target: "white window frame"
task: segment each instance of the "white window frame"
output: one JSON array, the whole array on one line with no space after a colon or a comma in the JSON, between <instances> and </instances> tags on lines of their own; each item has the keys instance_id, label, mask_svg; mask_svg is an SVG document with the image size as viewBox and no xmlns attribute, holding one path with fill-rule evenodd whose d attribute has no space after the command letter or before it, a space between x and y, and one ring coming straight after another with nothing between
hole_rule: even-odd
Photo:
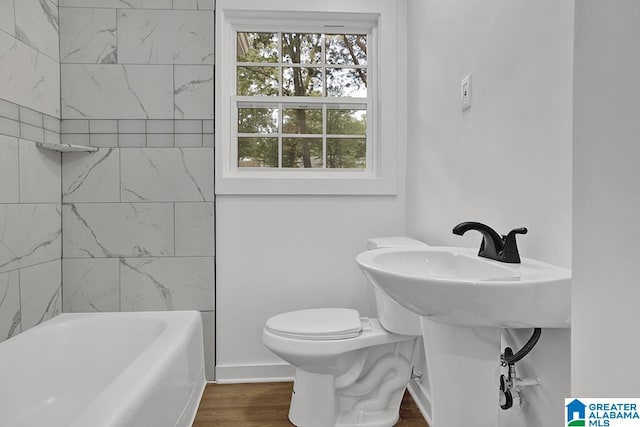
<instances>
[{"instance_id":1,"label":"white window frame","mask_svg":"<svg viewBox=\"0 0 640 427\"><path fill-rule=\"evenodd\" d=\"M322 2L294 0L216 0L216 85L215 108L216 194L254 194L395 195L398 191L398 176L406 145L406 83L402 73L406 72L406 37L400 33L405 26L399 21L405 19L403 0L326 0ZM372 92L367 108L367 168L363 170L318 169L238 168L236 131L238 98L235 93L236 65L236 35L237 31L258 32L286 31L331 33L337 29L345 33L368 33L367 71L372 84L367 88Z\"/></svg>"}]
</instances>

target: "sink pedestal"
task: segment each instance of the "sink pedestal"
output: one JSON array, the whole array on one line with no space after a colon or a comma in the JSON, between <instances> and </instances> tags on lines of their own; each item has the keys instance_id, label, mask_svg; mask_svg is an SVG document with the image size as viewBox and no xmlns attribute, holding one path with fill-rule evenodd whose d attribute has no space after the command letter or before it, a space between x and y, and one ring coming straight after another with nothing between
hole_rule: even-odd
<instances>
[{"instance_id":1,"label":"sink pedestal","mask_svg":"<svg viewBox=\"0 0 640 427\"><path fill-rule=\"evenodd\" d=\"M496 427L501 410L499 405L500 345L501 328L565 328L570 326L571 291L571 270L521 257L519 263L504 263L477 256L476 249L443 247L377 249L359 254L356 261L372 284L401 305L421 317L430 390L433 427Z\"/></svg>"},{"instance_id":2,"label":"sink pedestal","mask_svg":"<svg viewBox=\"0 0 640 427\"><path fill-rule=\"evenodd\" d=\"M422 317L422 325L431 399L432 417L433 427L458 427L472 425L479 427L497 427L499 410L498 392L500 369L501 334L499 328L487 327L467 327L438 323Z\"/></svg>"}]
</instances>

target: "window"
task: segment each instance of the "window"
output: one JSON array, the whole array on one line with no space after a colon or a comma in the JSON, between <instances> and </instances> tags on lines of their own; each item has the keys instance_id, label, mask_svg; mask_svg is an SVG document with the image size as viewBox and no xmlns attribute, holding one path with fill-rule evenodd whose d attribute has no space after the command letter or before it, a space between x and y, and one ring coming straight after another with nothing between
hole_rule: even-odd
<instances>
[{"instance_id":1,"label":"window","mask_svg":"<svg viewBox=\"0 0 640 427\"><path fill-rule=\"evenodd\" d=\"M351 0L345 3L346 10L329 11L315 10L319 4L289 0L217 0L216 19L216 193L221 194L395 194L398 151L405 146L398 122L398 112L403 110L402 82L395 78L402 62L398 57L402 49L396 48L396 0ZM384 17L387 30L381 31L380 22ZM390 79L385 84L381 81L385 75Z\"/></svg>"},{"instance_id":2,"label":"window","mask_svg":"<svg viewBox=\"0 0 640 427\"><path fill-rule=\"evenodd\" d=\"M318 168L367 170L367 133L367 113L370 99L367 88L367 34L284 33L237 32L236 94L235 111L237 115L236 137L238 167L281 168Z\"/></svg>"}]
</instances>

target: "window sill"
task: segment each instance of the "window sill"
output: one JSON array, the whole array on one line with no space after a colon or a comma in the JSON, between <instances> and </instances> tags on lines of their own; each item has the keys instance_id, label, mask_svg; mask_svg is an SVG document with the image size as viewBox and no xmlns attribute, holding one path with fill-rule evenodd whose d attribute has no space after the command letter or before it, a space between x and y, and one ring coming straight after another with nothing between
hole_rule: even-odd
<instances>
[{"instance_id":1,"label":"window sill","mask_svg":"<svg viewBox=\"0 0 640 427\"><path fill-rule=\"evenodd\" d=\"M233 176L216 176L216 194L225 195L393 195L397 194L395 179L393 181L371 176L352 176L345 178L343 173L332 176L315 177L300 170L295 180L281 174L264 173L260 177L258 172L246 173L242 171Z\"/></svg>"}]
</instances>

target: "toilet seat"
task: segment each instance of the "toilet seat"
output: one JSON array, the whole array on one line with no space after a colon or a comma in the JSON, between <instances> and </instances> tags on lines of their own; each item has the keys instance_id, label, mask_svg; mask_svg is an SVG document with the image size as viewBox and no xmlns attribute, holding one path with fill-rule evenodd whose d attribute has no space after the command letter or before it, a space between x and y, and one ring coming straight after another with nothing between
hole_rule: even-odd
<instances>
[{"instance_id":1,"label":"toilet seat","mask_svg":"<svg viewBox=\"0 0 640 427\"><path fill-rule=\"evenodd\" d=\"M299 310L280 314L268 319L265 325L265 330L275 335L288 338L313 341L320 340L339 340L358 337L362 330L362 322L358 311L354 309L336 308L320 308L318 309L311 309Z\"/></svg>"}]
</instances>

